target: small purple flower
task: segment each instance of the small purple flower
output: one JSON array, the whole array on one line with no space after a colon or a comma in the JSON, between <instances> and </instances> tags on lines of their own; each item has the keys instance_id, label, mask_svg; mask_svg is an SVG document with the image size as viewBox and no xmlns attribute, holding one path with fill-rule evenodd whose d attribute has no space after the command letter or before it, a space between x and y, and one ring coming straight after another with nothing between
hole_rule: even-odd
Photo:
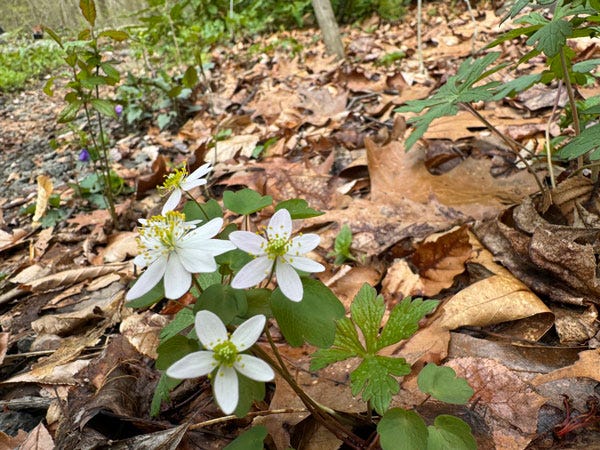
<instances>
[{"instance_id":1,"label":"small purple flower","mask_svg":"<svg viewBox=\"0 0 600 450\"><path fill-rule=\"evenodd\" d=\"M78 158L79 161L84 162L88 162L90 159L90 155L87 149L85 148L83 148L80 152Z\"/></svg>"},{"instance_id":2,"label":"small purple flower","mask_svg":"<svg viewBox=\"0 0 600 450\"><path fill-rule=\"evenodd\" d=\"M119 104L117 104L114 109L116 114L120 117L123 111L123 106Z\"/></svg>"}]
</instances>

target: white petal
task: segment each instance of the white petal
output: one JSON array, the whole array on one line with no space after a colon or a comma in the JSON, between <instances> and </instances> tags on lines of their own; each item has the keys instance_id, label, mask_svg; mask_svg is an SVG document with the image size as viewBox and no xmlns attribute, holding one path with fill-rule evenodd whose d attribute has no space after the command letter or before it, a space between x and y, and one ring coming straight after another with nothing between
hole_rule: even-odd
<instances>
[{"instance_id":1,"label":"white petal","mask_svg":"<svg viewBox=\"0 0 600 450\"><path fill-rule=\"evenodd\" d=\"M220 255L236 248L234 244L229 241L225 240L216 239L212 239L207 241L207 248L206 250L210 255L215 256Z\"/></svg>"},{"instance_id":2,"label":"white petal","mask_svg":"<svg viewBox=\"0 0 600 450\"><path fill-rule=\"evenodd\" d=\"M288 255L285 255L285 260L292 266L297 269L302 271L311 273L316 272L321 272L325 270L325 267L319 263L309 258L305 257L292 257Z\"/></svg>"},{"instance_id":3,"label":"white petal","mask_svg":"<svg viewBox=\"0 0 600 450\"><path fill-rule=\"evenodd\" d=\"M212 255L185 247L177 249L177 254L184 268L191 273L209 273L213 272L217 269L217 265Z\"/></svg>"},{"instance_id":4,"label":"white petal","mask_svg":"<svg viewBox=\"0 0 600 450\"><path fill-rule=\"evenodd\" d=\"M226 414L232 414L237 406L239 397L239 391L238 380L236 372L232 367L221 365L213 381L213 386L215 398L222 411Z\"/></svg>"},{"instance_id":5,"label":"white petal","mask_svg":"<svg viewBox=\"0 0 600 450\"><path fill-rule=\"evenodd\" d=\"M192 281L190 272L188 272L182 264L177 254L170 253L164 277L165 297L171 299L177 299L184 295L189 290Z\"/></svg>"},{"instance_id":6,"label":"white petal","mask_svg":"<svg viewBox=\"0 0 600 450\"><path fill-rule=\"evenodd\" d=\"M211 171L212 171L211 163L209 162L199 167L190 174L187 178L187 180L195 180L205 176L207 174Z\"/></svg>"},{"instance_id":7,"label":"white petal","mask_svg":"<svg viewBox=\"0 0 600 450\"><path fill-rule=\"evenodd\" d=\"M218 362L215 360L213 352L206 351L192 352L176 362L167 369L166 374L170 377L178 379L183 379L194 378L206 375L210 373L218 366Z\"/></svg>"},{"instance_id":8,"label":"white petal","mask_svg":"<svg viewBox=\"0 0 600 450\"><path fill-rule=\"evenodd\" d=\"M292 266L284 262L280 259L278 259L276 266L277 283L284 295L294 302L298 302L302 300L303 296L303 287L299 276Z\"/></svg>"},{"instance_id":9,"label":"white petal","mask_svg":"<svg viewBox=\"0 0 600 450\"><path fill-rule=\"evenodd\" d=\"M197 179L191 180L192 179L184 180L180 185L182 190L187 191L199 186L204 185L207 183L207 179L199 178L201 179Z\"/></svg>"},{"instance_id":10,"label":"white petal","mask_svg":"<svg viewBox=\"0 0 600 450\"><path fill-rule=\"evenodd\" d=\"M244 322L234 331L230 339L235 345L238 351L241 352L251 347L258 339L262 333L266 322L266 317L263 315L255 315Z\"/></svg>"},{"instance_id":11,"label":"white petal","mask_svg":"<svg viewBox=\"0 0 600 450\"><path fill-rule=\"evenodd\" d=\"M195 330L198 337L203 346L211 351L218 344L227 340L228 338L226 327L217 315L207 310L201 310L196 314L195 321Z\"/></svg>"},{"instance_id":12,"label":"white petal","mask_svg":"<svg viewBox=\"0 0 600 450\"><path fill-rule=\"evenodd\" d=\"M147 266L148 265L148 261L146 257L142 254L140 254L135 257L133 261L135 265L141 268L143 268Z\"/></svg>"},{"instance_id":13,"label":"white petal","mask_svg":"<svg viewBox=\"0 0 600 450\"><path fill-rule=\"evenodd\" d=\"M187 233L184 237L180 239L180 243L184 243L192 245L205 241L215 236L220 230L222 226L223 222L223 218L214 218L205 224Z\"/></svg>"},{"instance_id":14,"label":"white petal","mask_svg":"<svg viewBox=\"0 0 600 450\"><path fill-rule=\"evenodd\" d=\"M279 209L271 218L269 223L267 227L267 235L269 240L276 239L282 239L289 240L292 230L292 222L290 214L288 210L284 209Z\"/></svg>"},{"instance_id":15,"label":"white petal","mask_svg":"<svg viewBox=\"0 0 600 450\"><path fill-rule=\"evenodd\" d=\"M126 295L126 300L130 300L138 298L142 296L148 292L158 283L165 273L167 265L167 257L161 257L152 263L138 279L132 288L130 289Z\"/></svg>"},{"instance_id":16,"label":"white petal","mask_svg":"<svg viewBox=\"0 0 600 450\"><path fill-rule=\"evenodd\" d=\"M256 381L263 381L261 382L271 381L274 377L273 369L264 361L256 357L249 355L243 354L238 356L240 356L240 360L235 362L234 366L236 370L245 376Z\"/></svg>"},{"instance_id":17,"label":"white petal","mask_svg":"<svg viewBox=\"0 0 600 450\"><path fill-rule=\"evenodd\" d=\"M247 263L235 276L231 283L231 287L238 289L243 289L255 286L267 277L272 269L273 261L266 256L261 256Z\"/></svg>"},{"instance_id":18,"label":"white petal","mask_svg":"<svg viewBox=\"0 0 600 450\"><path fill-rule=\"evenodd\" d=\"M180 189L175 189L171 194L163 206L161 213L164 215L168 212L174 210L178 205L181 199L182 194Z\"/></svg>"},{"instance_id":19,"label":"white petal","mask_svg":"<svg viewBox=\"0 0 600 450\"><path fill-rule=\"evenodd\" d=\"M320 237L316 234L306 234L304 235L300 235L293 238L287 254L298 256L303 255L311 251L319 245L320 241Z\"/></svg>"},{"instance_id":20,"label":"white petal","mask_svg":"<svg viewBox=\"0 0 600 450\"><path fill-rule=\"evenodd\" d=\"M235 231L229 234L230 241L238 248L255 256L264 255L267 244L267 240L255 233L244 231Z\"/></svg>"}]
</instances>

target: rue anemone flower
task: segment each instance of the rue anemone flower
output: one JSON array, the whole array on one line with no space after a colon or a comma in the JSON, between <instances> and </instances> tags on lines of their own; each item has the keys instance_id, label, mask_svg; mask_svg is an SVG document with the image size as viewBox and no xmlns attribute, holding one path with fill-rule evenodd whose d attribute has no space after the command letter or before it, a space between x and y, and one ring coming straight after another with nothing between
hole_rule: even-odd
<instances>
[{"instance_id":1,"label":"rue anemone flower","mask_svg":"<svg viewBox=\"0 0 600 450\"><path fill-rule=\"evenodd\" d=\"M148 292L164 277L165 296L170 299L177 299L187 292L191 285L193 273L209 273L218 269L214 257L235 248L231 242L224 240L212 239L221 229L223 222L222 218L216 218L199 227L195 225L200 221L186 222L184 214L170 210L165 215L155 216L147 220L140 220L143 226L139 229L138 246L140 253L133 261L137 266L146 269L126 295L127 300L138 298Z\"/></svg>"},{"instance_id":2,"label":"rue anemone flower","mask_svg":"<svg viewBox=\"0 0 600 450\"><path fill-rule=\"evenodd\" d=\"M211 163L206 163L195 170L195 171L188 175L187 169L184 167L176 170L167 176L161 187L158 189L165 195L169 193L171 194L163 206L162 213L163 214L176 208L180 201L183 193L201 185L205 185L207 181L204 177L212 170Z\"/></svg>"},{"instance_id":3,"label":"rue anemone flower","mask_svg":"<svg viewBox=\"0 0 600 450\"><path fill-rule=\"evenodd\" d=\"M253 316L241 324L230 337L224 324L216 314L206 310L202 310L195 315L195 331L201 343L206 350L190 353L169 367L166 372L168 376L177 379L187 379L216 373L212 378L214 396L218 405L225 414L230 414L235 411L239 398L239 389L237 372L251 379L261 382L271 381L274 377L274 373L271 367L264 361L256 357L240 353L251 347L258 340L265 326L266 318L262 315Z\"/></svg>"},{"instance_id":4,"label":"rue anemone flower","mask_svg":"<svg viewBox=\"0 0 600 450\"><path fill-rule=\"evenodd\" d=\"M303 297L303 289L301 281L296 269L306 272L320 272L325 270L324 266L303 255L315 249L321 240L317 234L301 234L291 239L292 227L292 221L289 211L281 209L272 216L266 230L266 238L258 234L245 231L235 231L229 234L229 238L236 247L254 256L254 260L245 265L236 275L231 283L231 287L242 289L255 286L273 273L273 267L277 280L278 286L286 297L295 302L301 301Z\"/></svg>"}]
</instances>

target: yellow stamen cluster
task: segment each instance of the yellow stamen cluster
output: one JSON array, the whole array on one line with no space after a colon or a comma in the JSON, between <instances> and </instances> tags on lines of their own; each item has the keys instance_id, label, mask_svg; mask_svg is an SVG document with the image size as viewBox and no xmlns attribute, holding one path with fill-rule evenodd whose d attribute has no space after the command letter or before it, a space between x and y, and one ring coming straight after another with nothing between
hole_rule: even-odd
<instances>
[{"instance_id":1,"label":"yellow stamen cluster","mask_svg":"<svg viewBox=\"0 0 600 450\"><path fill-rule=\"evenodd\" d=\"M288 239L280 238L276 238L268 241L265 251L270 259L275 259L279 256L282 256L286 254L288 250L291 243Z\"/></svg>"},{"instance_id":2,"label":"yellow stamen cluster","mask_svg":"<svg viewBox=\"0 0 600 450\"><path fill-rule=\"evenodd\" d=\"M187 169L185 167L181 167L183 168L177 169L168 175L161 186L157 187L161 195L165 195L171 192L176 189L180 188L181 184L185 177L187 177L188 173Z\"/></svg>"},{"instance_id":3,"label":"yellow stamen cluster","mask_svg":"<svg viewBox=\"0 0 600 450\"><path fill-rule=\"evenodd\" d=\"M166 254L175 250L177 242L187 230L193 228L193 226L185 225L185 215L179 212L174 211L170 211L163 215L153 216L139 230L138 245L140 253L148 255L155 252Z\"/></svg>"},{"instance_id":4,"label":"yellow stamen cluster","mask_svg":"<svg viewBox=\"0 0 600 450\"><path fill-rule=\"evenodd\" d=\"M236 347L234 343L228 340L217 344L213 350L214 354L214 358L222 364L231 367L235 363L238 358L238 352Z\"/></svg>"}]
</instances>

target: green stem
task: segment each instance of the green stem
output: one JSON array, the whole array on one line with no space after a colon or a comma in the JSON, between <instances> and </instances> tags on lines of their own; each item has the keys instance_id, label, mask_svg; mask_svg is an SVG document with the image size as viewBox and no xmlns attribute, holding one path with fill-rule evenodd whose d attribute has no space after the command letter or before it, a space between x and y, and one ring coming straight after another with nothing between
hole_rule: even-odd
<instances>
[{"instance_id":1,"label":"green stem","mask_svg":"<svg viewBox=\"0 0 600 450\"><path fill-rule=\"evenodd\" d=\"M337 421L334 416L335 412L329 408L325 407L314 400L307 394L303 390L296 382L288 370L273 340L269 330L268 322L265 327L265 332L272 351L277 361L276 362L263 350L257 346L253 347L261 357L268 361L273 367L295 392L316 420L320 422L339 439L352 448L357 449L365 448L366 442L347 429Z\"/></svg>"},{"instance_id":2,"label":"green stem","mask_svg":"<svg viewBox=\"0 0 600 450\"><path fill-rule=\"evenodd\" d=\"M490 131L498 136L502 141L506 143L520 161L524 164L528 171L534 178L542 194L546 191L541 181L527 160L521 155L519 150L520 144L503 134L481 114L469 104L465 103L460 104L464 108L482 122Z\"/></svg>"},{"instance_id":3,"label":"green stem","mask_svg":"<svg viewBox=\"0 0 600 450\"><path fill-rule=\"evenodd\" d=\"M207 221L211 219L209 217L208 215L201 204L188 192L186 190L186 195L196 204L204 216Z\"/></svg>"}]
</instances>

